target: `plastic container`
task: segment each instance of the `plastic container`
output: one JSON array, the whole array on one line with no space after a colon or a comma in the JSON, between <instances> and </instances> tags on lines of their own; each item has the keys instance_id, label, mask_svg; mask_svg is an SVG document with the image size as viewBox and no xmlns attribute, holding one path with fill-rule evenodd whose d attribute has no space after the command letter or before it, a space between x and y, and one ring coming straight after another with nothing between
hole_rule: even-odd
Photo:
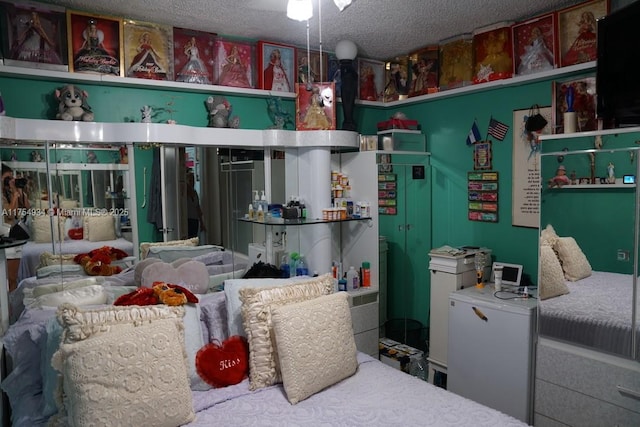
<instances>
[{"instance_id":1,"label":"plastic container","mask_svg":"<svg viewBox=\"0 0 640 427\"><path fill-rule=\"evenodd\" d=\"M347 291L347 280L345 279L342 279L338 280L338 291Z\"/></svg>"},{"instance_id":2,"label":"plastic container","mask_svg":"<svg viewBox=\"0 0 640 427\"><path fill-rule=\"evenodd\" d=\"M296 263L296 276L308 276L309 274L308 266L304 257L301 253Z\"/></svg>"},{"instance_id":3,"label":"plastic container","mask_svg":"<svg viewBox=\"0 0 640 427\"><path fill-rule=\"evenodd\" d=\"M253 219L255 219L255 213L254 209L253 204L250 203L248 207L248 218L252 220Z\"/></svg>"},{"instance_id":4,"label":"plastic container","mask_svg":"<svg viewBox=\"0 0 640 427\"><path fill-rule=\"evenodd\" d=\"M282 272L282 278L289 278L290 276L290 269L289 258L288 254L285 253L282 257L281 261L280 268Z\"/></svg>"},{"instance_id":5,"label":"plastic container","mask_svg":"<svg viewBox=\"0 0 640 427\"><path fill-rule=\"evenodd\" d=\"M368 262L364 262L363 261L361 270L362 280L362 284L361 282L362 287L370 287L371 285L371 276L370 263Z\"/></svg>"},{"instance_id":6,"label":"plastic container","mask_svg":"<svg viewBox=\"0 0 640 427\"><path fill-rule=\"evenodd\" d=\"M292 252L289 256L290 276L291 277L295 277L297 274L297 262L300 256L297 252Z\"/></svg>"},{"instance_id":7,"label":"plastic container","mask_svg":"<svg viewBox=\"0 0 640 427\"><path fill-rule=\"evenodd\" d=\"M357 272L353 266L350 266L349 269L346 274L347 285L349 290L354 290L358 289L359 285L359 277Z\"/></svg>"}]
</instances>

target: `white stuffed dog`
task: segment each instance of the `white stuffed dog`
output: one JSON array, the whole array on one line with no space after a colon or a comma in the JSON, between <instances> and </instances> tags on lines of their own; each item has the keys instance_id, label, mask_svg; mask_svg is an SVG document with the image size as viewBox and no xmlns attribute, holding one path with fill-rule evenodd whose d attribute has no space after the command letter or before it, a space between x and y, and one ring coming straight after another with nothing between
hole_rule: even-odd
<instances>
[{"instance_id":1,"label":"white stuffed dog","mask_svg":"<svg viewBox=\"0 0 640 427\"><path fill-rule=\"evenodd\" d=\"M86 101L89 93L71 84L55 90L55 95L59 102L59 110L56 116L57 119L68 121L94 121L94 115Z\"/></svg>"}]
</instances>

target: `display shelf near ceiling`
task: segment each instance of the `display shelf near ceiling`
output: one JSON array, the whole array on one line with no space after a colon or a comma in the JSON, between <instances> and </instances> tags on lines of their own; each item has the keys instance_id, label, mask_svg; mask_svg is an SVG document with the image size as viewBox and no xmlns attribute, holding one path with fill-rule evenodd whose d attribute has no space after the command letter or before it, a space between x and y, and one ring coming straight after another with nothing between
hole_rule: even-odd
<instances>
[{"instance_id":1,"label":"display shelf near ceiling","mask_svg":"<svg viewBox=\"0 0 640 427\"><path fill-rule=\"evenodd\" d=\"M123 87L147 88L198 93L223 93L254 97L277 97L295 99L295 93L271 91L256 89L225 86L196 84L170 81L160 81L107 75L76 73L57 71L34 68L26 68L4 65L0 65L0 75L33 79L83 83L84 82ZM396 101L389 102L365 101L357 100L356 103L360 105L378 107L397 107L407 104L463 95L474 92L478 92L530 83L555 77L559 77L586 72L595 71L596 61L584 63L537 73L457 88Z\"/></svg>"}]
</instances>

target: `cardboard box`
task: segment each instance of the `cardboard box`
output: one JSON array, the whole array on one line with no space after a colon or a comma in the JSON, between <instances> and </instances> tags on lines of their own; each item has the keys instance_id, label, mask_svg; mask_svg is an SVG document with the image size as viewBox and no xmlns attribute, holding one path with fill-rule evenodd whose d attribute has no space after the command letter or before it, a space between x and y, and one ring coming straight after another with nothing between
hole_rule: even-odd
<instances>
[{"instance_id":1,"label":"cardboard box","mask_svg":"<svg viewBox=\"0 0 640 427\"><path fill-rule=\"evenodd\" d=\"M383 363L396 369L402 370L403 372L410 373L412 364L421 363L424 355L423 351L420 350L387 338L381 338L379 341L379 358Z\"/></svg>"}]
</instances>

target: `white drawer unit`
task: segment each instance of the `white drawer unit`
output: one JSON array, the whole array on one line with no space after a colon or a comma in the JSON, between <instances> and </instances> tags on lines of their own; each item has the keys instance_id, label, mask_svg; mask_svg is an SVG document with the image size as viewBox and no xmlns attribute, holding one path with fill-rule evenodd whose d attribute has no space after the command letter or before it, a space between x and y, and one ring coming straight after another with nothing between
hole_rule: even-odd
<instances>
[{"instance_id":1,"label":"white drawer unit","mask_svg":"<svg viewBox=\"0 0 640 427\"><path fill-rule=\"evenodd\" d=\"M599 426L603 425L622 426L640 426L640 364L634 361L540 337L537 347L535 393L535 425L546 426L562 425L575 426Z\"/></svg>"}]
</instances>

